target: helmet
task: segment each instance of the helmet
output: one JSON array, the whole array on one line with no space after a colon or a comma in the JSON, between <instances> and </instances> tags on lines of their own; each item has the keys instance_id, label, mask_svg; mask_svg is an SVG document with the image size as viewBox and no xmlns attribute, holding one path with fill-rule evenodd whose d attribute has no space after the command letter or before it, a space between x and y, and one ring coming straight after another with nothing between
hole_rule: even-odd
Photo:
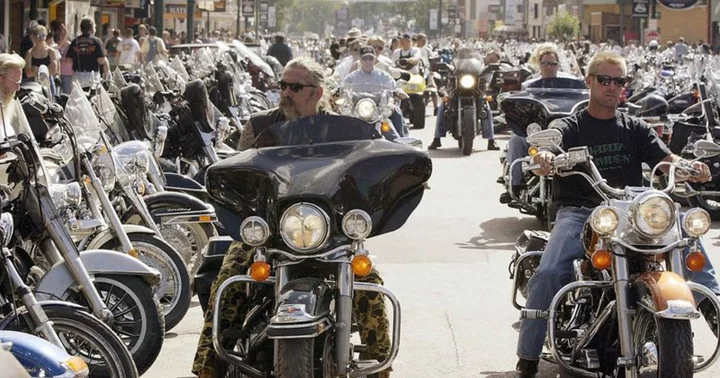
<instances>
[{"instance_id":1,"label":"helmet","mask_svg":"<svg viewBox=\"0 0 720 378\"><path fill-rule=\"evenodd\" d=\"M648 43L648 47L658 47L659 44L658 44L657 40L653 40Z\"/></svg>"}]
</instances>

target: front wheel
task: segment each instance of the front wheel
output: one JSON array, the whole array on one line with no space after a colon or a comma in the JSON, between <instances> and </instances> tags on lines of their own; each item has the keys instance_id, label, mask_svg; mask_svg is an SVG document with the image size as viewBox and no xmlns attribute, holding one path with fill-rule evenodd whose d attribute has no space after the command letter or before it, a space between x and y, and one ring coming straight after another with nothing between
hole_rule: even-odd
<instances>
[{"instance_id":1,"label":"front wheel","mask_svg":"<svg viewBox=\"0 0 720 378\"><path fill-rule=\"evenodd\" d=\"M693 356L694 350L691 326L689 320L677 320L661 318L642 310L636 318L633 326L634 344L639 360L638 372L641 377L649 376L661 378L675 378L693 377Z\"/></svg>"},{"instance_id":2,"label":"front wheel","mask_svg":"<svg viewBox=\"0 0 720 378\"><path fill-rule=\"evenodd\" d=\"M411 96L410 101L412 101L412 117L413 129L424 129L425 125L425 102L422 96L418 95L413 95L415 96Z\"/></svg>"},{"instance_id":3,"label":"front wheel","mask_svg":"<svg viewBox=\"0 0 720 378\"><path fill-rule=\"evenodd\" d=\"M120 338L124 343L132 356L138 371L141 375L149 369L158 357L164 340L165 325L160 304L155 299L151 288L141 277L125 275L96 275L94 281L95 286L102 300L114 316L110 327ZM63 299L88 307L87 301L82 292L69 292Z\"/></svg>"},{"instance_id":4,"label":"front wheel","mask_svg":"<svg viewBox=\"0 0 720 378\"><path fill-rule=\"evenodd\" d=\"M56 332L65 349L68 353L82 358L86 363L89 369L89 377L134 378L139 376L131 355L121 339L106 325L90 314L78 308L59 306L48 306L42 305L42 309ZM8 328L28 333L33 329L32 321L28 315L20 318L22 322L11 323Z\"/></svg>"},{"instance_id":5,"label":"front wheel","mask_svg":"<svg viewBox=\"0 0 720 378\"><path fill-rule=\"evenodd\" d=\"M190 281L188 269L178 252L166 241L149 234L132 232L127 234L133 247L139 253L139 260L150 267L158 270L161 274L161 282L153 288L153 293L162 307L162 314L165 318L165 332L171 330L183 319L189 308L192 294L190 288ZM100 248L121 251L122 247L117 239L111 239Z\"/></svg>"},{"instance_id":6,"label":"front wheel","mask_svg":"<svg viewBox=\"0 0 720 378\"><path fill-rule=\"evenodd\" d=\"M470 155L473 150L473 145L476 134L475 133L477 120L475 114L469 111L464 111L462 114L462 124L461 122L462 130L461 129L462 137L462 151L463 155Z\"/></svg>"},{"instance_id":7,"label":"front wheel","mask_svg":"<svg viewBox=\"0 0 720 378\"><path fill-rule=\"evenodd\" d=\"M314 360L315 356L314 349L314 338L308 338L304 339L281 339L277 341L278 351L278 360L274 375L279 378L311 378L315 376L314 369Z\"/></svg>"}]
</instances>

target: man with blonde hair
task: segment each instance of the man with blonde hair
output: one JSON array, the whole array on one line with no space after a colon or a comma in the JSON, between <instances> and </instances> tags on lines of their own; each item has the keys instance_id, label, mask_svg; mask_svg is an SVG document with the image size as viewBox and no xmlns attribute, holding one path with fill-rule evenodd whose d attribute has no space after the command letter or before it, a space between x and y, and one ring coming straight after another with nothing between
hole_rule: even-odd
<instances>
[{"instance_id":1,"label":"man with blonde hair","mask_svg":"<svg viewBox=\"0 0 720 378\"><path fill-rule=\"evenodd\" d=\"M590 99L587 108L569 117L554 122L550 127L560 131L563 137L561 145L566 150L574 147L587 146L593 155L594 161L600 173L611 187L642 186L642 162L648 163L652 168L661 161L676 162L682 159L671 153L653 129L642 120L628 115L617 110L621 92L627 81L625 60L613 52L599 52L590 60L585 82L590 91ZM585 252L581 237L584 226L594 208L601 204L602 199L587 181L578 176L561 177L556 175L553 179L552 200L558 207L557 219L536 272L530 280L526 309L547 310L553 297L561 288L573 279L573 261L582 257ZM547 326L546 320L522 319L517 350L519 360L516 369L518 378L532 378L536 374ZM705 270L688 274L689 280L706 286L716 293L720 292L712 266L707 259ZM532 172L538 175L550 175L554 153L549 151L542 151L533 157L532 164L539 164L540 168ZM701 173L695 177L686 177L689 181L704 182L711 178L709 168L703 162L693 162L692 166Z\"/></svg>"}]
</instances>

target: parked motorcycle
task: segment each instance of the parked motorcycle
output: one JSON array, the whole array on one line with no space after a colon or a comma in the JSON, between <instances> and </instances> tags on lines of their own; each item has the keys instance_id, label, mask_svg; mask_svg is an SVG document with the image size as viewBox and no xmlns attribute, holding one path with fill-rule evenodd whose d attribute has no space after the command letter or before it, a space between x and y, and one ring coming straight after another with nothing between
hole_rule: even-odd
<instances>
[{"instance_id":1,"label":"parked motorcycle","mask_svg":"<svg viewBox=\"0 0 720 378\"><path fill-rule=\"evenodd\" d=\"M254 148L212 166L207 171L208 188L220 219L232 237L256 248L250 274L231 277L217 289L213 325L213 342L219 356L247 376L260 378L272 374L277 377L314 376L364 376L386 369L395 358L399 349L401 312L399 303L390 290L378 285L353 282L354 275L367 276L372 264L364 247L365 240L400 228L420 201L431 172L431 162L426 153L405 145L384 141L374 127L359 119L341 116L313 116L272 126L258 135ZM351 347L352 299L355 290L372 291L386 296L393 306L392 345L386 361L358 361L354 356L360 346ZM221 300L227 287L238 283L248 284L248 300L243 309L248 311L243 328L227 338L219 319L224 307L232 305ZM361 175L363 186L356 185Z\"/></svg>"},{"instance_id":2,"label":"parked motorcycle","mask_svg":"<svg viewBox=\"0 0 720 378\"><path fill-rule=\"evenodd\" d=\"M83 378L88 376L89 372L87 364L79 357L71 356L63 349L41 338L19 332L11 331L0 331L0 349L10 351L26 370L26 377L30 377L29 373L37 376L67 378ZM15 378L19 378L23 377L18 372L10 376Z\"/></svg>"},{"instance_id":3,"label":"parked motorcycle","mask_svg":"<svg viewBox=\"0 0 720 378\"><path fill-rule=\"evenodd\" d=\"M550 129L533 134L527 139L533 146L562 150L553 162L553 174L564 177L582 176L605 201L591 213L582 236L586 255L574 262L574 281L560 289L553 299L548 310L528 309L517 303L517 291L527 296L527 283L532 276L542 253L547 235L526 232L518 241L517 251L511 264L511 277L513 281L513 305L520 310L522 319L546 319L548 323L547 346L551 353L547 358L559 365L564 372L575 376L592 377L602 375L636 377L645 372L661 377L688 377L711 366L717 360L720 340L708 360L694 354L690 320L700 317L692 292L700 293L716 309L720 309L720 301L710 289L698 284L684 281L685 268L694 271L702 270L706 259L698 249L699 238L709 230L711 221L707 211L695 208L681 215L680 209L667 194L673 190L677 170L686 175L698 174L689 164L663 162L658 165L669 165L669 184L662 190L645 187L612 188L603 179L593 162L588 147L577 147L564 151L560 146L562 135L558 130ZM704 157L720 155L720 148L713 143L702 141L695 145L695 154ZM685 248L692 252L683 257ZM526 169L535 169L540 166L531 166Z\"/></svg>"}]
</instances>

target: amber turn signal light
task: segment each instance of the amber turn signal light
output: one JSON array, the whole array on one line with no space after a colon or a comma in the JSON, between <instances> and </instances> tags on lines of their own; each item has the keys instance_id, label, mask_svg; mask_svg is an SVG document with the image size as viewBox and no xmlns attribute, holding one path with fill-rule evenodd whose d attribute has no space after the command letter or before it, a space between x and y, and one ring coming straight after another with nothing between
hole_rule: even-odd
<instances>
[{"instance_id":1,"label":"amber turn signal light","mask_svg":"<svg viewBox=\"0 0 720 378\"><path fill-rule=\"evenodd\" d=\"M385 133L389 132L390 130L390 126L388 122L382 122L381 129L382 132Z\"/></svg>"},{"instance_id":2,"label":"amber turn signal light","mask_svg":"<svg viewBox=\"0 0 720 378\"><path fill-rule=\"evenodd\" d=\"M530 148L529 146L528 153L530 157L535 156L539 151L537 147L533 146L531 146Z\"/></svg>"},{"instance_id":3,"label":"amber turn signal light","mask_svg":"<svg viewBox=\"0 0 720 378\"><path fill-rule=\"evenodd\" d=\"M689 270L695 272L702 270L705 267L706 261L705 255L701 251L697 251L688 254L686 258L686 265Z\"/></svg>"},{"instance_id":4,"label":"amber turn signal light","mask_svg":"<svg viewBox=\"0 0 720 378\"><path fill-rule=\"evenodd\" d=\"M612 260L612 256L610 252L606 250L598 250L593 253L592 258L592 263L594 267L598 270L603 270L608 269L611 265Z\"/></svg>"},{"instance_id":5,"label":"amber turn signal light","mask_svg":"<svg viewBox=\"0 0 720 378\"><path fill-rule=\"evenodd\" d=\"M367 276L371 272L372 268L372 262L367 256L359 255L354 257L351 263L352 269L354 274L361 277Z\"/></svg>"},{"instance_id":6,"label":"amber turn signal light","mask_svg":"<svg viewBox=\"0 0 720 378\"><path fill-rule=\"evenodd\" d=\"M263 261L255 261L250 268L250 274L253 279L260 282L267 280L270 275L271 271L271 266L267 262Z\"/></svg>"}]
</instances>

